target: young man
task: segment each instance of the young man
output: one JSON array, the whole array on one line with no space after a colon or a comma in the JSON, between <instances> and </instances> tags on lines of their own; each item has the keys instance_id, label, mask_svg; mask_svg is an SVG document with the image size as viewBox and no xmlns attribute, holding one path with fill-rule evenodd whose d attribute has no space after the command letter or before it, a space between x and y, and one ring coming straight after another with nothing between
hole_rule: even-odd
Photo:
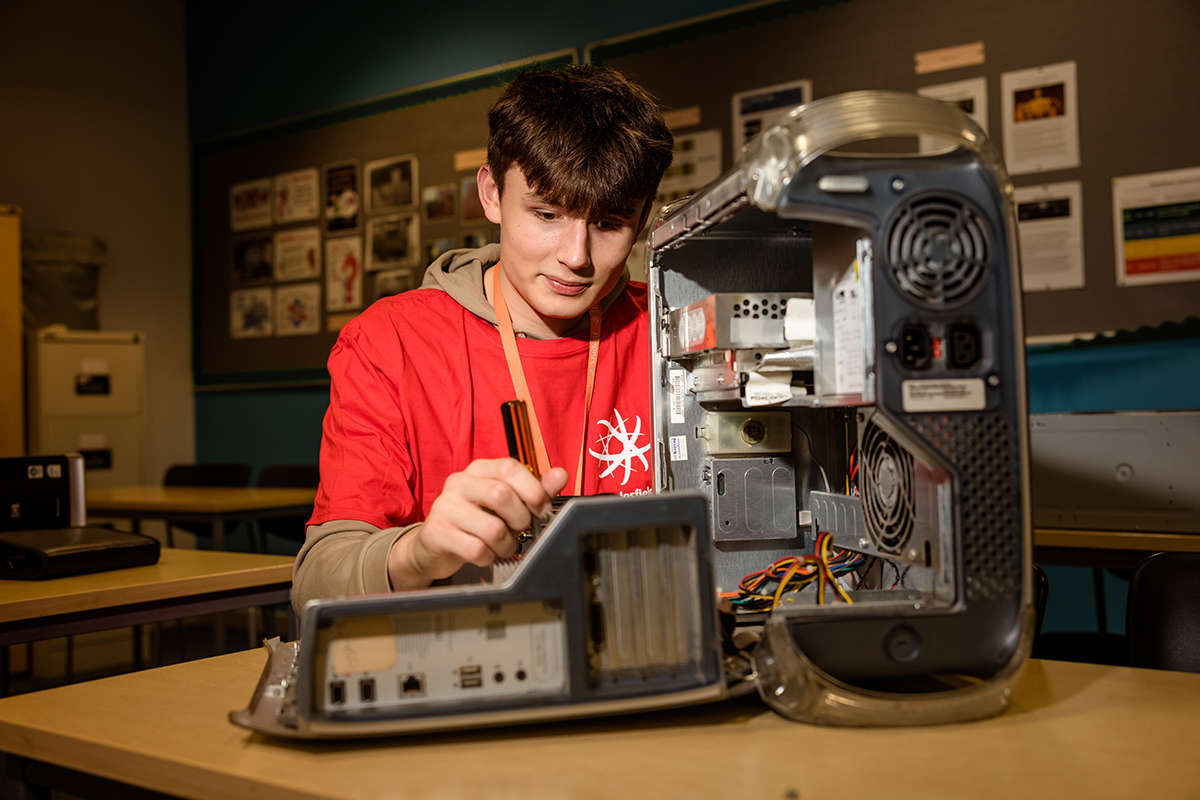
<instances>
[{"instance_id":1,"label":"young man","mask_svg":"<svg viewBox=\"0 0 1200 800\"><path fill-rule=\"evenodd\" d=\"M488 160L476 179L485 213L500 229L500 245L448 252L428 267L422 289L379 301L345 327L328 360L332 384L321 449L321 483L304 546L297 557L292 596L297 609L310 598L423 587L438 579L479 580L480 570L516 552L515 533L548 514L555 494L642 493L651 490L651 430L645 286L629 283L624 261L646 221L655 189L671 159L672 139L656 104L647 93L612 69L574 67L519 75L489 112ZM540 433L540 479L508 455L500 405L519 396L529 401L536 436Z\"/></svg>"}]
</instances>

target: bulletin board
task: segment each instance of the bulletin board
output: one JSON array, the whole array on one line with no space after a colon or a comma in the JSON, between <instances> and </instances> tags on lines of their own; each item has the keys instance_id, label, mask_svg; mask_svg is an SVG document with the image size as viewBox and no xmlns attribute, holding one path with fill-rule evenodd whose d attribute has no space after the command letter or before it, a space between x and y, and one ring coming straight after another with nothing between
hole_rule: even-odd
<instances>
[{"instance_id":1,"label":"bulletin board","mask_svg":"<svg viewBox=\"0 0 1200 800\"><path fill-rule=\"evenodd\" d=\"M1162 275L1173 282L1121 282L1116 256L1122 245L1115 237L1113 178L1200 167L1194 132L1200 129L1200 103L1191 102L1200 73L1200 4L1190 0L1009 0L964 3L951 0L807 0L763 5L685 25L591 45L587 60L618 68L650 89L674 116L676 138L700 131L720 131L721 171L733 164L731 97L748 90L808 79L815 99L860 88L914 92L923 87L981 78L986 81L986 130L1002 146L1005 108L1002 75L1073 61L1077 87L1078 166L1053 168L1012 176L1017 189L1079 182L1074 206L1082 224L1082 287L1025 291L1026 334L1030 336L1129 329L1194 315L1200 307L1200 279L1177 280L1182 274ZM983 62L917 74L914 55L982 41ZM1200 206L1178 205L1200 221Z\"/></svg>"},{"instance_id":2,"label":"bulletin board","mask_svg":"<svg viewBox=\"0 0 1200 800\"><path fill-rule=\"evenodd\" d=\"M341 325L379 297L416 287L431 258L443 250L497 241L498 231L482 215L473 182L487 142L487 112L506 84L522 69L575 64L575 51L563 51L452 79L233 138L197 145L193 151L194 319L194 376L198 390L322 382L328 379L325 364Z\"/></svg>"}]
</instances>

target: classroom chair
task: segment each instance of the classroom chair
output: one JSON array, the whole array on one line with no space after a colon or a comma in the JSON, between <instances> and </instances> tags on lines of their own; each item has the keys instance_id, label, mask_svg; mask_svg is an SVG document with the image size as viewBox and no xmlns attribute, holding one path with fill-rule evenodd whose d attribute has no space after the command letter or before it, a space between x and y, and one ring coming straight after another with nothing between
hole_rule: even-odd
<instances>
[{"instance_id":1,"label":"classroom chair","mask_svg":"<svg viewBox=\"0 0 1200 800\"><path fill-rule=\"evenodd\" d=\"M315 488L319 485L319 467L315 464L272 464L262 468L255 484L260 487ZM262 552L266 552L265 543L266 534L271 534L297 544L302 544L305 537L305 524L309 516L296 516L264 518L258 522L260 541Z\"/></svg>"},{"instance_id":2,"label":"classroom chair","mask_svg":"<svg viewBox=\"0 0 1200 800\"><path fill-rule=\"evenodd\" d=\"M170 465L164 474L163 486L243 487L249 486L251 468L249 464L228 462L210 462L206 463ZM182 523L168 520L166 527L167 547L173 547L173 528L178 528L202 538L212 537L212 524L200 522L190 522Z\"/></svg>"},{"instance_id":3,"label":"classroom chair","mask_svg":"<svg viewBox=\"0 0 1200 800\"><path fill-rule=\"evenodd\" d=\"M1200 553L1155 553L1141 562L1132 579L1127 608L1126 623L1131 666L1195 672L1200 672Z\"/></svg>"}]
</instances>

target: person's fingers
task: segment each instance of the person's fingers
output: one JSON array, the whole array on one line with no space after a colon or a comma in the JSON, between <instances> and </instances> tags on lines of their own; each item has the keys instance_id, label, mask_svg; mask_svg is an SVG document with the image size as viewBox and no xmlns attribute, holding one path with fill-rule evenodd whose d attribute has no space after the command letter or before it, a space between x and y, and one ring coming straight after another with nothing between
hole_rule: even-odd
<instances>
[{"instance_id":1,"label":"person's fingers","mask_svg":"<svg viewBox=\"0 0 1200 800\"><path fill-rule=\"evenodd\" d=\"M568 479L568 474L566 470L560 467L550 469L546 474L542 476L541 482L543 488L551 498L557 496L566 486Z\"/></svg>"},{"instance_id":2,"label":"person's fingers","mask_svg":"<svg viewBox=\"0 0 1200 800\"><path fill-rule=\"evenodd\" d=\"M500 532L524 530L530 524L531 513L523 498L511 484L500 478L482 478L460 474L447 479L440 501L445 498L446 511L454 510L455 524L468 531L478 531L490 544L494 539L492 529L494 525L476 514L469 513L471 509L489 516L500 526ZM537 490L542 491L539 482Z\"/></svg>"},{"instance_id":3,"label":"person's fingers","mask_svg":"<svg viewBox=\"0 0 1200 800\"><path fill-rule=\"evenodd\" d=\"M528 510L535 516L546 517L551 511L550 501L553 495L547 491L542 480L537 479L520 461L510 458L492 460L482 459L472 462L464 472L483 478L492 478L508 484L517 494ZM561 479L564 486L566 481L566 472L559 467L547 471L547 477L561 472Z\"/></svg>"}]
</instances>

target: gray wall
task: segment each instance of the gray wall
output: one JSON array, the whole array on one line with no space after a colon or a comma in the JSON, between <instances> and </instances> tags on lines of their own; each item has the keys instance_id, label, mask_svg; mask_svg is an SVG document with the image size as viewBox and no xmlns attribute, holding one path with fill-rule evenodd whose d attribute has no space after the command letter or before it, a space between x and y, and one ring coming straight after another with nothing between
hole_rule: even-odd
<instances>
[{"instance_id":1,"label":"gray wall","mask_svg":"<svg viewBox=\"0 0 1200 800\"><path fill-rule=\"evenodd\" d=\"M99 294L101 327L113 330L139 330L147 334L149 419L146 480L158 481L167 463L193 460L195 445L191 360L191 233L184 9L181 0L120 0L106 3L6 1L0 19L0 201L23 207L23 230L66 230L95 234L108 242L109 264L101 273Z\"/></svg>"}]
</instances>

